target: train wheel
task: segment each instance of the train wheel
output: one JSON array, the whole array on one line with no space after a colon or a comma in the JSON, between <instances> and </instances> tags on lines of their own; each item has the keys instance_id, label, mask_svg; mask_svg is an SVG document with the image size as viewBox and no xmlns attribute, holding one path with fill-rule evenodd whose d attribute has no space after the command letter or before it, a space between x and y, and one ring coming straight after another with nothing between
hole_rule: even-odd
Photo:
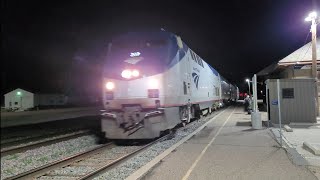
<instances>
[{"instance_id":1,"label":"train wheel","mask_svg":"<svg viewBox=\"0 0 320 180\"><path fill-rule=\"evenodd\" d=\"M194 112L194 116L196 119L200 119L202 114L202 113L198 104L197 104L193 106Z\"/></svg>"}]
</instances>

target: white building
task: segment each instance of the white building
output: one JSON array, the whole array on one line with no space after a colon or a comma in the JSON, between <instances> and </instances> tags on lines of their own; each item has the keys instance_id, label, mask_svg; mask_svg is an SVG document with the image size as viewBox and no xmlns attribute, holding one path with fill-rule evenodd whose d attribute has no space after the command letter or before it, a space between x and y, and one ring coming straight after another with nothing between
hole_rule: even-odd
<instances>
[{"instance_id":1,"label":"white building","mask_svg":"<svg viewBox=\"0 0 320 180\"><path fill-rule=\"evenodd\" d=\"M26 91L22 89L18 88L4 95L5 97L5 108L8 109L26 109L33 108L34 106L34 94L30 92Z\"/></svg>"},{"instance_id":2,"label":"white building","mask_svg":"<svg viewBox=\"0 0 320 180\"><path fill-rule=\"evenodd\" d=\"M36 107L37 106L55 106L66 105L67 101L67 97L65 95L61 94L35 94L25 90L18 88L4 95L5 97L5 108L8 109L20 109L24 110Z\"/></svg>"}]
</instances>

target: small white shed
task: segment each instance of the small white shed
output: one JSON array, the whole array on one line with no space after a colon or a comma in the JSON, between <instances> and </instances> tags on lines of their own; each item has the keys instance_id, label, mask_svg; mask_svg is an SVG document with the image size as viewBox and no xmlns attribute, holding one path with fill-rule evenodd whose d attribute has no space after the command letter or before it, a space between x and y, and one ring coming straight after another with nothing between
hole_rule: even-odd
<instances>
[{"instance_id":1,"label":"small white shed","mask_svg":"<svg viewBox=\"0 0 320 180\"><path fill-rule=\"evenodd\" d=\"M17 109L24 110L32 108L39 106L59 106L66 105L68 100L66 96L62 94L55 93L55 94L51 93L43 94L37 93L35 94L20 88L18 88L4 95L5 97L5 109Z\"/></svg>"},{"instance_id":2,"label":"small white shed","mask_svg":"<svg viewBox=\"0 0 320 180\"><path fill-rule=\"evenodd\" d=\"M26 109L33 108L34 106L34 94L25 90L18 88L4 95L5 97L5 108L8 109Z\"/></svg>"}]
</instances>

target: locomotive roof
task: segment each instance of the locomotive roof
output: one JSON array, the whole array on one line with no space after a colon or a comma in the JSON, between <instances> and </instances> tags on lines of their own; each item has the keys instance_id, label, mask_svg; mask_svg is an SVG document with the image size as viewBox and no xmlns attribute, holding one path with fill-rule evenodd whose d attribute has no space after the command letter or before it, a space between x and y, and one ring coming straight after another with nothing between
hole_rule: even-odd
<instances>
[{"instance_id":1,"label":"locomotive roof","mask_svg":"<svg viewBox=\"0 0 320 180\"><path fill-rule=\"evenodd\" d=\"M112 42L127 41L131 39L171 39L175 39L175 35L176 36L174 33L162 30L155 30L149 31L151 30L147 30L143 31L133 31L117 35L112 40ZM219 74L220 78L228 84L232 84L227 80L211 66L211 65L207 63L210 68L214 74L218 75ZM184 48L183 48L185 52L189 49L190 49L182 40L183 44Z\"/></svg>"},{"instance_id":2,"label":"locomotive roof","mask_svg":"<svg viewBox=\"0 0 320 180\"><path fill-rule=\"evenodd\" d=\"M161 31L133 31L121 34L118 35L113 38L112 37L112 42L117 41L127 41L128 39L141 38L160 38L172 38L176 35L170 32L164 31L159 30Z\"/></svg>"}]
</instances>

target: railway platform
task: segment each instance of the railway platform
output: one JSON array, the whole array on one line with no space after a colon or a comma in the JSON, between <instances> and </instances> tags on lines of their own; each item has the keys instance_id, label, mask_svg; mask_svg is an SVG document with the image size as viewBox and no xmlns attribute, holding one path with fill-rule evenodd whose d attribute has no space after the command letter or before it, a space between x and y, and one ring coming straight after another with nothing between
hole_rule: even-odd
<instances>
[{"instance_id":1,"label":"railway platform","mask_svg":"<svg viewBox=\"0 0 320 180\"><path fill-rule=\"evenodd\" d=\"M286 179L305 179L312 180L320 177L314 172L319 169L313 170L313 174L307 166L299 166L293 163L285 149L281 148L271 130L266 127L259 130L255 130L251 128L251 116L244 112L242 106L229 107L218 115L199 132L179 146L165 157L161 157L156 165L152 166L146 165L127 178L128 179L149 179L156 180L179 179L183 180L190 179ZM266 120L266 113L262 113L262 120Z\"/></svg>"},{"instance_id":2,"label":"railway platform","mask_svg":"<svg viewBox=\"0 0 320 180\"><path fill-rule=\"evenodd\" d=\"M83 117L90 116L96 116L100 115L102 107L80 107L78 108L71 108L53 109L43 110L33 111L11 112L1 112L1 128L30 124L34 124L53 121L68 119Z\"/></svg>"}]
</instances>

